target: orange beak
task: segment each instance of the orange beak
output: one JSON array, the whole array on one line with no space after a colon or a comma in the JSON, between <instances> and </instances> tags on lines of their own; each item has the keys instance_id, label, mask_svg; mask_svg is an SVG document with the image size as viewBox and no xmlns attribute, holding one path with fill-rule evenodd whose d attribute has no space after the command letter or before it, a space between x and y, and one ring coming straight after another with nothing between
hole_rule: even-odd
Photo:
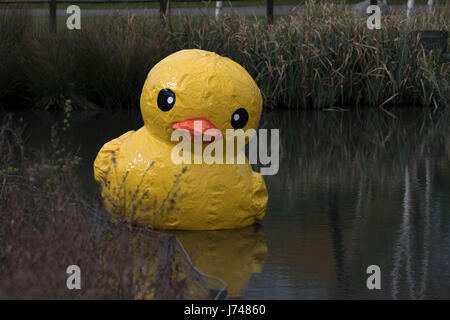
<instances>
[{"instance_id":1,"label":"orange beak","mask_svg":"<svg viewBox=\"0 0 450 320\"><path fill-rule=\"evenodd\" d=\"M205 118L201 117L197 118L192 118L176 122L172 122L171 125L172 129L177 130L186 130L189 134L190 138L191 137L199 136L205 144L206 143L222 139L222 133L212 122Z\"/></svg>"}]
</instances>

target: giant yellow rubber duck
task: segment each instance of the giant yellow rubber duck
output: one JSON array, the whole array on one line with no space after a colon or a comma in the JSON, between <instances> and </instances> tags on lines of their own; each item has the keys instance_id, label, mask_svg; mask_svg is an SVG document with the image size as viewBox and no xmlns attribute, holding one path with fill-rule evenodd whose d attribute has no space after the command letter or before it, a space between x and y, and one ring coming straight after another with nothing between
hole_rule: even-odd
<instances>
[{"instance_id":1,"label":"giant yellow rubber duck","mask_svg":"<svg viewBox=\"0 0 450 320\"><path fill-rule=\"evenodd\" d=\"M226 129L258 129L262 107L262 97L258 87L246 70L234 61L211 52L193 49L179 51L167 57L155 65L150 71L143 87L140 103L144 126L136 131L130 131L107 143L100 150L94 163L94 177L101 184L104 206L115 216L120 216L130 220L133 224L148 226L159 229L198 230L213 230L239 228L251 225L264 217L268 195L262 175L253 171L247 160L242 164L200 163L175 163L172 158L172 150L179 143L171 139L174 130L182 129L193 137L209 129L220 130L219 135L212 135L211 142L227 141ZM202 143L201 150L207 149L208 143ZM201 122L201 131L193 124ZM190 157L195 155L195 149Z\"/></svg>"}]
</instances>

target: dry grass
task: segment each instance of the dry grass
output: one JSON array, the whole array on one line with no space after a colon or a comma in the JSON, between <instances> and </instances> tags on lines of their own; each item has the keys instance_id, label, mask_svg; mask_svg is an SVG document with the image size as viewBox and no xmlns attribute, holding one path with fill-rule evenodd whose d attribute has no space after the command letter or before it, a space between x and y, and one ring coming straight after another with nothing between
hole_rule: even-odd
<instances>
[{"instance_id":1,"label":"dry grass","mask_svg":"<svg viewBox=\"0 0 450 320\"><path fill-rule=\"evenodd\" d=\"M66 153L55 157L49 155L38 157L39 162L32 161L24 147L22 132L13 126L9 116L0 127L0 204L0 299L129 299L142 298L175 299L186 298L189 292L188 285L192 280L186 267L182 268L181 260L175 261L173 254L169 256L164 248L165 239L143 230L137 230L124 221L111 219L108 214L104 214L100 205L94 206L80 196L81 192L76 173L77 162L72 155ZM68 290L66 286L67 275L66 268L74 264L81 268L82 290Z\"/></svg>"}]
</instances>

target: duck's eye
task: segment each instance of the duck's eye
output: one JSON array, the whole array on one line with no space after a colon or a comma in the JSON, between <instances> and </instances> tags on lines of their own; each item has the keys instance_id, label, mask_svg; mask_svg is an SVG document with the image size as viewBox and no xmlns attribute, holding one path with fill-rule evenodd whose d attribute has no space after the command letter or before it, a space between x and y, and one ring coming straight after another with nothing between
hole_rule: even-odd
<instances>
[{"instance_id":1,"label":"duck's eye","mask_svg":"<svg viewBox=\"0 0 450 320\"><path fill-rule=\"evenodd\" d=\"M168 111L173 108L176 99L175 94L174 92L169 89L162 89L159 93L157 99L157 103L159 108L163 111Z\"/></svg>"},{"instance_id":2,"label":"duck's eye","mask_svg":"<svg viewBox=\"0 0 450 320\"><path fill-rule=\"evenodd\" d=\"M242 128L247 124L248 120L248 112L243 108L238 108L233 114L231 118L231 124L233 128L237 130Z\"/></svg>"}]
</instances>

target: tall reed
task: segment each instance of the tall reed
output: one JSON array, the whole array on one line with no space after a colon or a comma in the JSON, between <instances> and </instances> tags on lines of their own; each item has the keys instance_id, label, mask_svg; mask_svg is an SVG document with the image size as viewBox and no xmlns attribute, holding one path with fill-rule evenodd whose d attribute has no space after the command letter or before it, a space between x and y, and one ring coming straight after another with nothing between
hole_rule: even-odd
<instances>
[{"instance_id":1,"label":"tall reed","mask_svg":"<svg viewBox=\"0 0 450 320\"><path fill-rule=\"evenodd\" d=\"M4 14L0 17L0 57L4 58L0 67L0 104L18 107L15 97L21 97L30 106L41 108L63 107L65 99L70 98L77 108L127 108L138 105L140 92L146 76L152 66L167 55L180 49L199 48L216 52L234 59L248 70L261 88L266 108L327 108L335 106L384 106L395 105L448 106L450 62L436 52L426 53L420 45L416 31L422 29L448 30L450 8L443 6L431 13L418 13L408 22L402 13L383 16L380 30L368 30L365 19L360 19L352 12L334 4L307 2L305 10L297 15L277 17L274 25L267 25L265 18L226 15L217 19L210 17L174 17L166 24L157 19L145 17L83 17L81 31L69 31L60 26L58 34L49 34L45 23L38 23L21 11L20 15L13 16Z\"/></svg>"}]
</instances>

